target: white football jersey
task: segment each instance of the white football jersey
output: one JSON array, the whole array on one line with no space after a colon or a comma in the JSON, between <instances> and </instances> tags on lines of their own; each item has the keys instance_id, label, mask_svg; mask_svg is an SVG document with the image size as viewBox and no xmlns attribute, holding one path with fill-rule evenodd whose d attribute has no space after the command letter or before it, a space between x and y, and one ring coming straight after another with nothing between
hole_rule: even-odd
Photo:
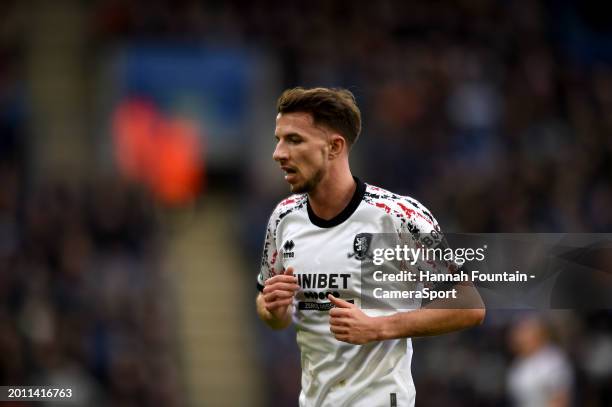
<instances>
[{"instance_id":1,"label":"white football jersey","mask_svg":"<svg viewBox=\"0 0 612 407\"><path fill-rule=\"evenodd\" d=\"M570 363L565 354L557 347L549 345L532 355L519 359L513 363L509 371L507 382L508 391L516 406L527 407L536 407L549 405L558 392L565 393L571 395L573 383L573 374Z\"/></svg>"},{"instance_id":2,"label":"white football jersey","mask_svg":"<svg viewBox=\"0 0 612 407\"><path fill-rule=\"evenodd\" d=\"M299 403L300 407L329 406L375 407L380 406L414 406L415 390L411 374L412 343L409 338L375 342L364 345L354 345L339 341L330 332L328 312L332 305L327 298L328 293L360 306L361 280L361 262L367 250L363 236L379 233L395 233L402 237L415 240L433 231L440 232L435 219L426 208L416 201L364 183L357 179L357 187L354 195L347 207L335 218L327 220L317 217L309 207L307 194L294 195L279 203L269 219L257 288L262 289L265 280L292 266L301 289L295 295L293 321L297 331L297 340L301 353L302 376ZM366 314L372 316L388 314L394 311L363 309ZM421 303L413 303L405 308L418 308Z\"/></svg>"}]
</instances>

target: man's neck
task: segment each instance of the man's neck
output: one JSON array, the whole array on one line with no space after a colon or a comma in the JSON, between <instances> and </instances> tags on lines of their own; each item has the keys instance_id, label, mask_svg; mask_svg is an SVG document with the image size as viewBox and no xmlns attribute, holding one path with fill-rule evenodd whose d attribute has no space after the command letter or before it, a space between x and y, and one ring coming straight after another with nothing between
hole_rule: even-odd
<instances>
[{"instance_id":1,"label":"man's neck","mask_svg":"<svg viewBox=\"0 0 612 407\"><path fill-rule=\"evenodd\" d=\"M351 174L350 170L344 171L336 177L332 176L326 176L317 186L316 190L308 194L310 206L312 210L318 217L326 220L330 220L342 212L347 206L351 200L355 192L357 185Z\"/></svg>"}]
</instances>

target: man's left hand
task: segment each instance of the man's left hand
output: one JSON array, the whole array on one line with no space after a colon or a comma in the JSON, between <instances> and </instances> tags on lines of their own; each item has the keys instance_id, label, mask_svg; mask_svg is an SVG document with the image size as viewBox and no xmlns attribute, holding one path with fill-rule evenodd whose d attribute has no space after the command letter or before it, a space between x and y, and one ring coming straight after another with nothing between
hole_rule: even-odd
<instances>
[{"instance_id":1,"label":"man's left hand","mask_svg":"<svg viewBox=\"0 0 612 407\"><path fill-rule=\"evenodd\" d=\"M377 340L378 336L376 319L368 316L361 311L356 305L335 297L330 294L328 298L335 307L330 310L330 330L334 335L337 340L353 344L362 345Z\"/></svg>"}]
</instances>

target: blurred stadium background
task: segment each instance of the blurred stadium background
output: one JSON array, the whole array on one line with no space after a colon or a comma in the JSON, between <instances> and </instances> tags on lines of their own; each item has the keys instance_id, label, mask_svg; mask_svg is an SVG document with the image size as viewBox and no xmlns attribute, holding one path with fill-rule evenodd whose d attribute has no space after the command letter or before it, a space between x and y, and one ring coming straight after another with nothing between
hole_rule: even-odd
<instances>
[{"instance_id":1,"label":"blurred stadium background","mask_svg":"<svg viewBox=\"0 0 612 407\"><path fill-rule=\"evenodd\" d=\"M300 370L293 332L273 333L258 323L254 309L255 283L265 224L273 205L288 192L272 159L275 98L286 86L346 86L356 94L364 115L364 132L352 155L354 172L365 181L416 197L431 209L445 230L459 232L612 232L612 12L606 2L480 0L415 2L293 1L3 0L0 9L0 385L57 384L80 392L78 406L296 406ZM484 325L466 332L414 341L413 373L417 389L417 406L512 406L511 375L518 351L514 323L523 313L490 311ZM545 315L557 350L570 366L558 385L572 388L572 406L612 406L612 311L559 311Z\"/></svg>"}]
</instances>

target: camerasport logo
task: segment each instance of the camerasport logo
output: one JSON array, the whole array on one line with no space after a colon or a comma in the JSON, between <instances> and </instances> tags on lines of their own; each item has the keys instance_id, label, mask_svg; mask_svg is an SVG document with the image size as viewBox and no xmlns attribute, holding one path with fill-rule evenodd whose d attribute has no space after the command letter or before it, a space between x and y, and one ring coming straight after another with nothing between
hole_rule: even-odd
<instances>
[{"instance_id":1,"label":"camerasport logo","mask_svg":"<svg viewBox=\"0 0 612 407\"><path fill-rule=\"evenodd\" d=\"M294 258L296 253L292 250L295 248L295 243L291 240L287 240L283 245L283 259L287 259Z\"/></svg>"}]
</instances>

